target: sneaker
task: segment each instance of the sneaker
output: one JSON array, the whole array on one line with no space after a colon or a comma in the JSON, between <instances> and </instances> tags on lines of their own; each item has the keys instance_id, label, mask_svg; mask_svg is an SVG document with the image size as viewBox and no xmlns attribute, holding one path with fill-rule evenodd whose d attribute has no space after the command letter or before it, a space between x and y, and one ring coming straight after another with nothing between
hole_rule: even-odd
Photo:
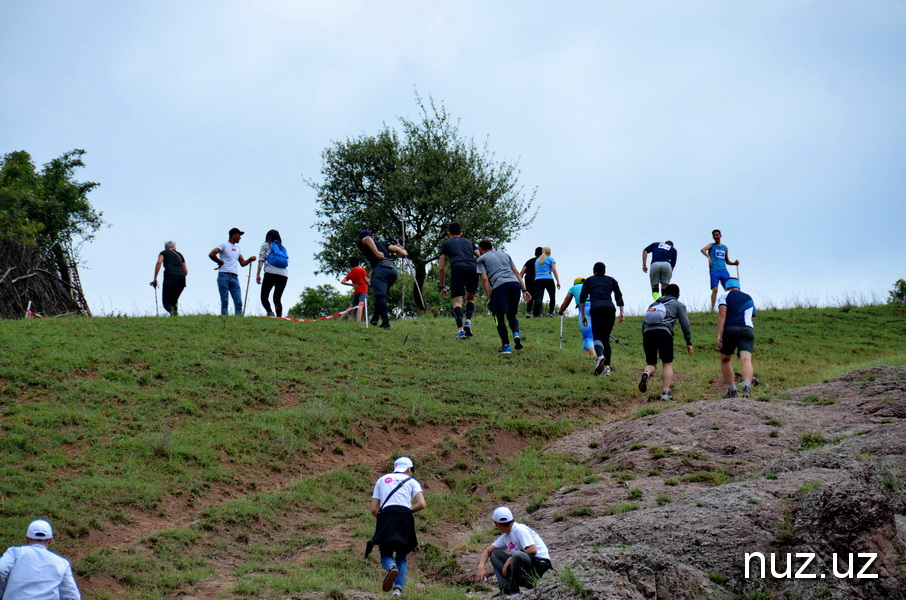
<instances>
[{"instance_id":1,"label":"sneaker","mask_svg":"<svg viewBox=\"0 0 906 600\"><path fill-rule=\"evenodd\" d=\"M672 394L669 390L664 390L662 393L661 397L661 401L666 401L675 402L675 400Z\"/></svg>"},{"instance_id":2,"label":"sneaker","mask_svg":"<svg viewBox=\"0 0 906 600\"><path fill-rule=\"evenodd\" d=\"M399 573L397 566L393 564L390 568L385 576L382 586L382 590L386 592L390 591L393 586L395 580Z\"/></svg>"},{"instance_id":3,"label":"sneaker","mask_svg":"<svg viewBox=\"0 0 906 600\"><path fill-rule=\"evenodd\" d=\"M611 375L612 370L611 367L612 366L606 365L603 370L603 375L607 376Z\"/></svg>"},{"instance_id":4,"label":"sneaker","mask_svg":"<svg viewBox=\"0 0 906 600\"><path fill-rule=\"evenodd\" d=\"M514 339L514 344L515 350L520 350L524 347L520 336L515 334Z\"/></svg>"},{"instance_id":5,"label":"sneaker","mask_svg":"<svg viewBox=\"0 0 906 600\"><path fill-rule=\"evenodd\" d=\"M742 382L739 389L740 395L744 398L751 398L752 387L751 383L747 382Z\"/></svg>"},{"instance_id":6,"label":"sneaker","mask_svg":"<svg viewBox=\"0 0 906 600\"><path fill-rule=\"evenodd\" d=\"M470 320L466 320L464 324L463 332L464 331L465 332L465 336L470 337L474 336L473 335L471 327L471 322Z\"/></svg>"},{"instance_id":7,"label":"sneaker","mask_svg":"<svg viewBox=\"0 0 906 600\"><path fill-rule=\"evenodd\" d=\"M402 589L398 587L394 587L392 591L391 596L395 597L399 597L402 596Z\"/></svg>"},{"instance_id":8,"label":"sneaker","mask_svg":"<svg viewBox=\"0 0 906 600\"><path fill-rule=\"evenodd\" d=\"M604 371L605 367L605 359L604 355L597 358L596 364L594 370L594 376L598 376Z\"/></svg>"},{"instance_id":9,"label":"sneaker","mask_svg":"<svg viewBox=\"0 0 906 600\"><path fill-rule=\"evenodd\" d=\"M458 341L459 340L465 340L467 336L467 335L464 330L459 330L456 335L454 339Z\"/></svg>"},{"instance_id":10,"label":"sneaker","mask_svg":"<svg viewBox=\"0 0 906 600\"><path fill-rule=\"evenodd\" d=\"M650 374L646 371L644 371L638 386L639 391L643 393L647 391L647 384L650 378Z\"/></svg>"},{"instance_id":11,"label":"sneaker","mask_svg":"<svg viewBox=\"0 0 906 600\"><path fill-rule=\"evenodd\" d=\"M389 322L385 322L380 325L381 330L382 329L388 330L391 329L391 326Z\"/></svg>"},{"instance_id":12,"label":"sneaker","mask_svg":"<svg viewBox=\"0 0 906 600\"><path fill-rule=\"evenodd\" d=\"M532 314L530 313L526 313L525 317L526 319L530 319L532 318Z\"/></svg>"},{"instance_id":13,"label":"sneaker","mask_svg":"<svg viewBox=\"0 0 906 600\"><path fill-rule=\"evenodd\" d=\"M499 349L498 353L501 354L512 354L513 350L511 346L508 344L503 346Z\"/></svg>"},{"instance_id":14,"label":"sneaker","mask_svg":"<svg viewBox=\"0 0 906 600\"><path fill-rule=\"evenodd\" d=\"M737 397L737 390L735 386L734 387L728 388L726 395L727 398L733 398Z\"/></svg>"}]
</instances>

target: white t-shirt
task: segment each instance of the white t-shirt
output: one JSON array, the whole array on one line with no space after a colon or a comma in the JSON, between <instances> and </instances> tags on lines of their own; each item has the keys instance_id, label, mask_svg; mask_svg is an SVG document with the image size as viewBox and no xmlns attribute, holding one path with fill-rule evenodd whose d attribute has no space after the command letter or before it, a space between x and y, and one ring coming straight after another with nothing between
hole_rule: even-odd
<instances>
[{"instance_id":1,"label":"white t-shirt","mask_svg":"<svg viewBox=\"0 0 906 600\"><path fill-rule=\"evenodd\" d=\"M493 543L493 547L507 549L511 551L516 550L523 551L526 547L534 545L536 548L536 556L541 559L545 559L550 560L550 556L546 545L538 533L528 526L522 523L514 522L509 534L503 534Z\"/></svg>"},{"instance_id":2,"label":"white t-shirt","mask_svg":"<svg viewBox=\"0 0 906 600\"><path fill-rule=\"evenodd\" d=\"M241 251L238 244L233 244L228 241L222 243L218 246L219 252L218 257L225 263L220 267L219 272L238 274L239 270L239 258Z\"/></svg>"},{"instance_id":3,"label":"white t-shirt","mask_svg":"<svg viewBox=\"0 0 906 600\"><path fill-rule=\"evenodd\" d=\"M418 493L422 493L422 488L417 480L412 478L400 487L386 504L383 504L389 494L398 486L400 482L410 477L409 475L399 472L394 472L383 475L379 478L375 485L372 497L380 501L380 505L386 506L401 506L412 509L412 501Z\"/></svg>"}]
</instances>

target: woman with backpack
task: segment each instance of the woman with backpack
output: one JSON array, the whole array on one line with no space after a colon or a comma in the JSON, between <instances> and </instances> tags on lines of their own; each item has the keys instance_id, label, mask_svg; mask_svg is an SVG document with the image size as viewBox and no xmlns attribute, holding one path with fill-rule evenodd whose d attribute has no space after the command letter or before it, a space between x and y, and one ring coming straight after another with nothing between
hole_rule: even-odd
<instances>
[{"instance_id":1,"label":"woman with backpack","mask_svg":"<svg viewBox=\"0 0 906 600\"><path fill-rule=\"evenodd\" d=\"M282 296L288 280L288 256L280 235L277 230L272 229L267 232L265 241L262 245L259 252L258 272L256 278L257 284L262 284L261 293L261 301L267 316L283 317ZM273 290L273 299L276 315L271 309L269 298L271 290ZM264 277L262 282L262 268L264 272Z\"/></svg>"}]
</instances>

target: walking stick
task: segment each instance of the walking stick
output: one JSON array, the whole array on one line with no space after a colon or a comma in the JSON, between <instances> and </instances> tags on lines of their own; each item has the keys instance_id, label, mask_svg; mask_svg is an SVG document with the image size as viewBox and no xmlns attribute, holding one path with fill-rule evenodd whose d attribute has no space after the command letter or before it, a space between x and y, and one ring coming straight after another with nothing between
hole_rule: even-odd
<instances>
[{"instance_id":1,"label":"walking stick","mask_svg":"<svg viewBox=\"0 0 906 600\"><path fill-rule=\"evenodd\" d=\"M736 275L737 281L739 278L739 265L737 264L735 265L736 269Z\"/></svg>"},{"instance_id":2,"label":"walking stick","mask_svg":"<svg viewBox=\"0 0 906 600\"><path fill-rule=\"evenodd\" d=\"M621 341L616 338L611 333L610 337L614 342L620 346L624 347L623 348L628 350L628 347L624 345Z\"/></svg>"},{"instance_id":3,"label":"walking stick","mask_svg":"<svg viewBox=\"0 0 906 600\"><path fill-rule=\"evenodd\" d=\"M156 316L160 317L159 316L158 298L156 282L151 282L150 286L151 285L154 289L155 301Z\"/></svg>"},{"instance_id":4,"label":"walking stick","mask_svg":"<svg viewBox=\"0 0 906 600\"><path fill-rule=\"evenodd\" d=\"M250 283L250 279L252 270L252 266L251 261L248 265L249 269L247 280L247 285L245 295L245 299L243 303L243 310L242 315L245 316L247 305L248 294Z\"/></svg>"},{"instance_id":5,"label":"walking stick","mask_svg":"<svg viewBox=\"0 0 906 600\"><path fill-rule=\"evenodd\" d=\"M560 332L559 341L560 349L562 352L563 336L563 314L561 314L560 317Z\"/></svg>"}]
</instances>

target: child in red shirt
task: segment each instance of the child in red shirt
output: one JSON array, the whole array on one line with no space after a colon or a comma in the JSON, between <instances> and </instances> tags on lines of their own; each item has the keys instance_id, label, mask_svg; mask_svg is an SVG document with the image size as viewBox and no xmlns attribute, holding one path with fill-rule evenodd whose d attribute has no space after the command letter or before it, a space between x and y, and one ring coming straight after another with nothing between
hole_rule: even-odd
<instances>
[{"instance_id":1,"label":"child in red shirt","mask_svg":"<svg viewBox=\"0 0 906 600\"><path fill-rule=\"evenodd\" d=\"M359 266L361 260L356 257L351 257L349 261L350 270L341 282L344 285L348 285L353 287L353 294L350 308L358 306L356 313L357 317L357 322L362 322L363 308L362 304L367 300L368 286L370 282L365 269ZM346 313L343 317L343 320L347 317L352 313Z\"/></svg>"}]
</instances>

